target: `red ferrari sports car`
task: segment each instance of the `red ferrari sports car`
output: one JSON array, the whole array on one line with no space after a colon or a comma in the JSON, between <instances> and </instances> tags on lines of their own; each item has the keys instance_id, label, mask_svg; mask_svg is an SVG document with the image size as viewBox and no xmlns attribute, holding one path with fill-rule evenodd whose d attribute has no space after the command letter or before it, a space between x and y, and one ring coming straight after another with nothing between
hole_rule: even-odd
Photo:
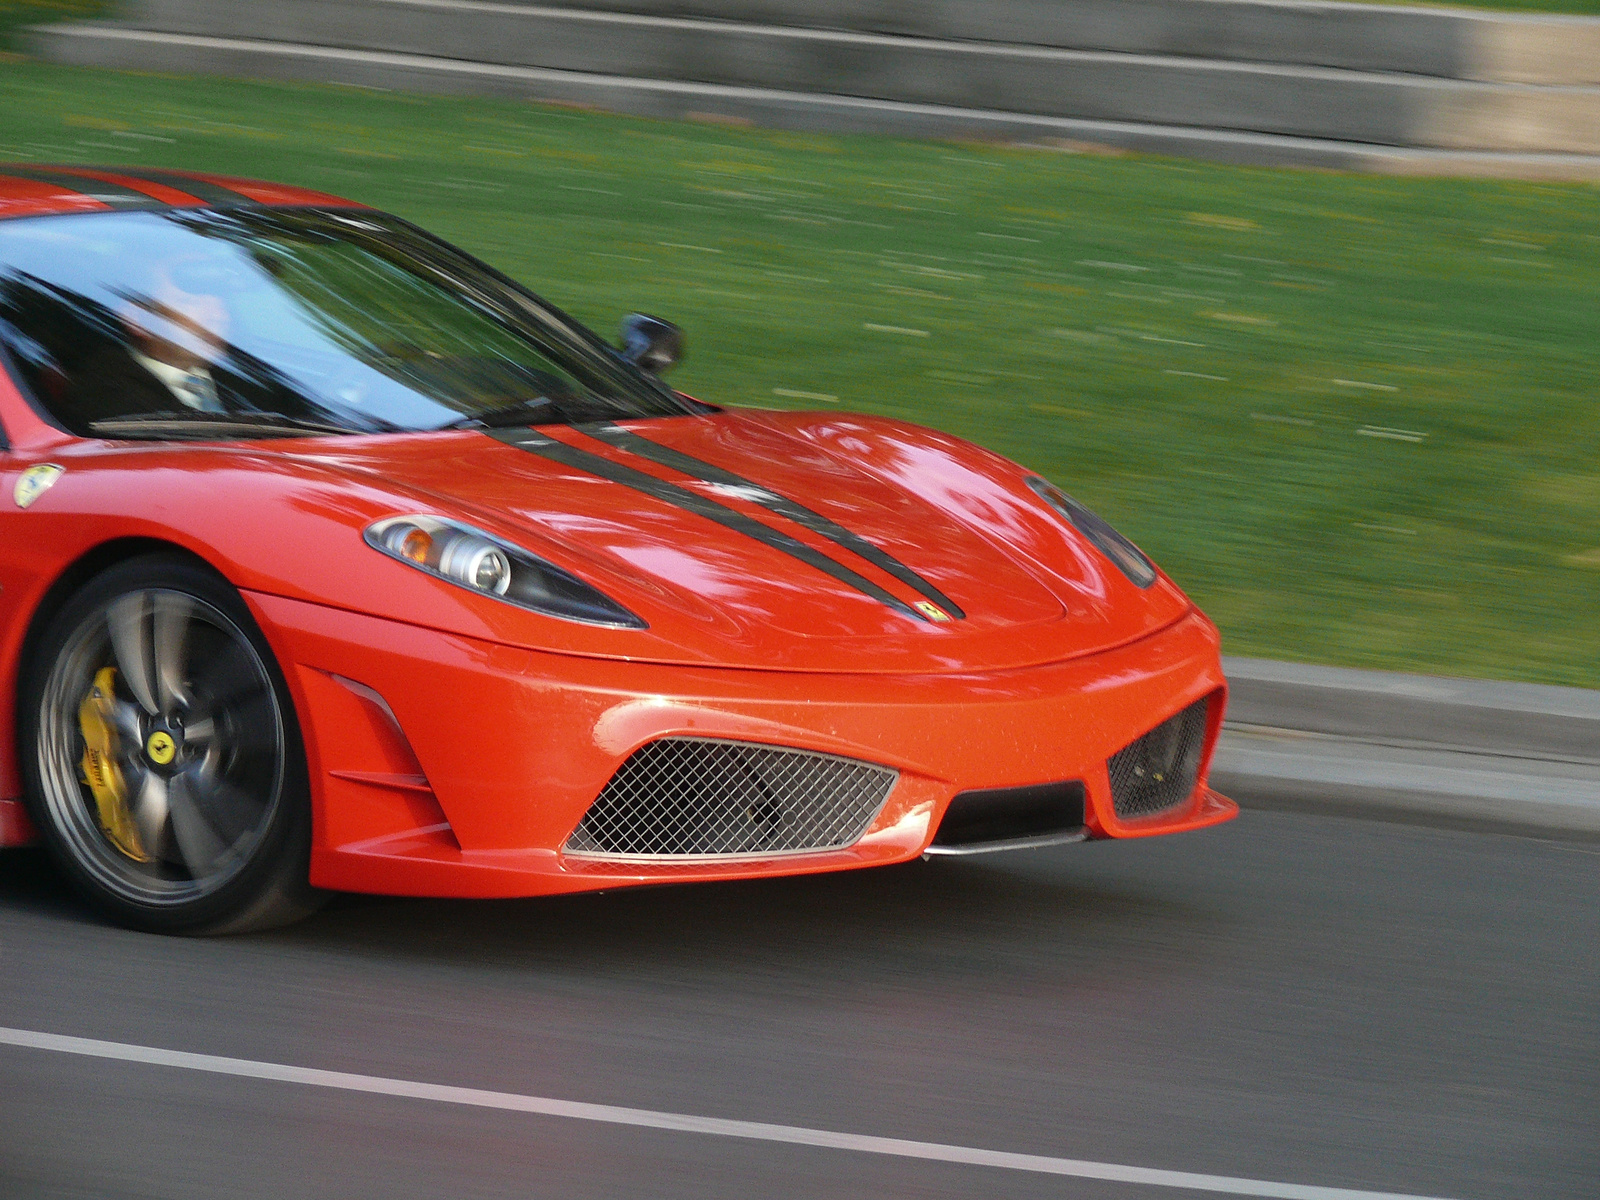
<instances>
[{"instance_id":1,"label":"red ferrari sports car","mask_svg":"<svg viewBox=\"0 0 1600 1200\"><path fill-rule=\"evenodd\" d=\"M724 409L672 391L659 378L682 350L675 326L630 316L620 351L499 272L402 220L342 199L282 186L170 170L0 166L0 727L0 846L40 838L74 885L111 918L151 931L220 932L278 924L306 911L324 890L481 898L824 871L953 854L1197 829L1237 812L1205 782L1226 696L1215 628L1134 545L1051 483L970 443L901 422L866 416Z\"/></svg>"}]
</instances>

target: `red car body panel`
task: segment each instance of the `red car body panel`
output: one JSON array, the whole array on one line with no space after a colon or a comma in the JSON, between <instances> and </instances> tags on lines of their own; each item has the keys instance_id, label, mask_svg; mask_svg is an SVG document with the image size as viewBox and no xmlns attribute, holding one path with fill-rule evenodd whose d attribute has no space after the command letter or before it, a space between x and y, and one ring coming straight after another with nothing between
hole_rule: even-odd
<instances>
[{"instance_id":1,"label":"red car body panel","mask_svg":"<svg viewBox=\"0 0 1600 1200\"><path fill-rule=\"evenodd\" d=\"M474 431L192 443L82 439L57 430L0 371L0 722L12 747L20 658L59 581L90 556L121 543L176 546L206 561L241 591L278 658L295 702L313 784L313 884L345 890L450 896L523 896L649 882L791 874L902 861L924 853L949 802L959 791L1081 779L1092 836L1131 837L1191 829L1229 819L1237 810L1204 782L1226 697L1215 629L1165 576L1141 590L1039 501L1021 467L963 441L901 422L851 415L727 411L633 422L625 430L804 505L888 552L960 607L961 620L919 620L766 544L672 503ZM561 847L623 760L645 743L676 734L816 750L894 767L900 778L866 834L846 849L715 862L628 863L564 854ZM605 628L541 615L436 579L370 549L362 531L378 518L412 513L452 517L504 538L562 567L649 621L646 630ZM1199 781L1189 800L1154 817L1120 821L1112 806L1106 758L1204 696L1213 696ZM348 205L317 193L209 176L50 168L84 186L0 179L0 217L92 210L96 183L134 190L168 204L199 204L217 187L272 205ZM578 428L540 427L544 437L705 497L842 563L905 606L923 599L901 579L761 505L762 496L649 461ZM28 839L14 757L0 757L0 846ZM66 470L26 511L9 503L20 472L46 461Z\"/></svg>"},{"instance_id":2,"label":"red car body panel","mask_svg":"<svg viewBox=\"0 0 1600 1200\"><path fill-rule=\"evenodd\" d=\"M0 219L79 212L110 211L116 207L115 197L95 188L95 184L109 184L120 193L138 194L174 207L205 207L209 202L205 195L220 188L258 203L283 207L336 206L346 208L367 207L350 201L311 190L253 180L176 170L147 171L135 168L115 169L52 165L43 168L19 167L15 169L50 175L52 182L9 174L0 179Z\"/></svg>"}]
</instances>

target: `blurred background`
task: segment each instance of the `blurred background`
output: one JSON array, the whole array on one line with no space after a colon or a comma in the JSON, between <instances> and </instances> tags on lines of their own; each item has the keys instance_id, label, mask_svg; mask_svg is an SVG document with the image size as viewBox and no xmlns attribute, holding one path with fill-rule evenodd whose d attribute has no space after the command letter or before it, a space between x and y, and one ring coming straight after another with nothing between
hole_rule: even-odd
<instances>
[{"instance_id":1,"label":"blurred background","mask_svg":"<svg viewBox=\"0 0 1600 1200\"><path fill-rule=\"evenodd\" d=\"M634 309L677 321L690 343L672 383L714 403L891 414L965 435L1048 475L1137 540L1223 628L1229 663L1235 720L1222 749L1246 813L1206 833L764 882L495 903L343 897L300 926L211 942L144 937L105 926L72 899L37 850L0 853L0 1025L411 1080L1123 1164L1097 1180L625 1128L0 1047L0 1197L448 1196L1189 1198L1222 1193L1320 1200L1579 1200L1600 1195L1600 707L1596 694L1309 672L1288 662L1600 689L1600 0L1489 0L1475 8L1199 0L548 0L541 6L443 0L0 0L0 159L174 167L287 181L393 210L482 256L607 335ZM1203 1190L1137 1176L1143 1166L1215 1173Z\"/></svg>"},{"instance_id":2,"label":"blurred background","mask_svg":"<svg viewBox=\"0 0 1600 1200\"><path fill-rule=\"evenodd\" d=\"M0 155L33 161L130 162L266 176L346 195L405 215L476 252L605 332L632 308L660 313L688 328L692 346L676 385L721 403L888 412L960 433L1049 474L1126 529L1220 622L1232 654L1597 687L1600 683L1600 490L1596 347L1600 326L1600 20L1531 31L1492 10L1353 9L1339 21L1293 19L1298 10L1183 0L1024 0L918 5L875 0L582 0L530 16L388 0L5 0L0 10L13 55L0 74ZM1538 0L1555 14L1600 11L1594 0ZM111 27L28 28L70 18L116 20Z\"/></svg>"}]
</instances>

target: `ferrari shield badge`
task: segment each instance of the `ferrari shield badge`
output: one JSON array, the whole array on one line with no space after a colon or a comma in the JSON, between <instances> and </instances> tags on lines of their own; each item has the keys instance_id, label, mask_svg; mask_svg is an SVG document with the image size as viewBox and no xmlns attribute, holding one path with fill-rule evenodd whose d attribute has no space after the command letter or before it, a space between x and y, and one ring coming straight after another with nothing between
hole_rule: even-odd
<instances>
[{"instance_id":1,"label":"ferrari shield badge","mask_svg":"<svg viewBox=\"0 0 1600 1200\"><path fill-rule=\"evenodd\" d=\"M25 509L54 484L64 472L64 467L54 464L40 464L28 468L22 472L14 488L14 500L18 507Z\"/></svg>"},{"instance_id":2,"label":"ferrari shield badge","mask_svg":"<svg viewBox=\"0 0 1600 1200\"><path fill-rule=\"evenodd\" d=\"M929 601L919 601L915 603L915 608L930 620L936 622L947 622L952 618L940 608Z\"/></svg>"}]
</instances>

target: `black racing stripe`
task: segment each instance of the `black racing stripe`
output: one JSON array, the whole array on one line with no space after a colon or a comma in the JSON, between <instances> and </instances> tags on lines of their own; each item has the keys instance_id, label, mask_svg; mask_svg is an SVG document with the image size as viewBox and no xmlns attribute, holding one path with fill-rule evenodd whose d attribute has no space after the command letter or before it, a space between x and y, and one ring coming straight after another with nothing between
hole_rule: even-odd
<instances>
[{"instance_id":1,"label":"black racing stripe","mask_svg":"<svg viewBox=\"0 0 1600 1200\"><path fill-rule=\"evenodd\" d=\"M875 599L902 614L923 622L932 620L881 587L797 539L705 497L632 468L550 438L527 428L486 430L487 435L503 443L646 494L655 499L703 517L790 556Z\"/></svg>"},{"instance_id":2,"label":"black racing stripe","mask_svg":"<svg viewBox=\"0 0 1600 1200\"><path fill-rule=\"evenodd\" d=\"M822 515L757 483L677 450L664 446L610 423L579 426L587 434L612 446L706 482L747 489L749 501L786 518L852 552L908 586L939 607L953 619L964 619L964 611L926 579L873 543Z\"/></svg>"},{"instance_id":3,"label":"black racing stripe","mask_svg":"<svg viewBox=\"0 0 1600 1200\"><path fill-rule=\"evenodd\" d=\"M110 173L155 184L188 194L208 206L222 207L259 206L259 202L239 192L221 185L192 177L179 172L142 168L118 168Z\"/></svg>"},{"instance_id":4,"label":"black racing stripe","mask_svg":"<svg viewBox=\"0 0 1600 1200\"><path fill-rule=\"evenodd\" d=\"M128 210L168 210L170 205L135 189L68 172L39 167L20 167L8 165L0 168L0 176L42 183L82 195L117 209Z\"/></svg>"}]
</instances>

